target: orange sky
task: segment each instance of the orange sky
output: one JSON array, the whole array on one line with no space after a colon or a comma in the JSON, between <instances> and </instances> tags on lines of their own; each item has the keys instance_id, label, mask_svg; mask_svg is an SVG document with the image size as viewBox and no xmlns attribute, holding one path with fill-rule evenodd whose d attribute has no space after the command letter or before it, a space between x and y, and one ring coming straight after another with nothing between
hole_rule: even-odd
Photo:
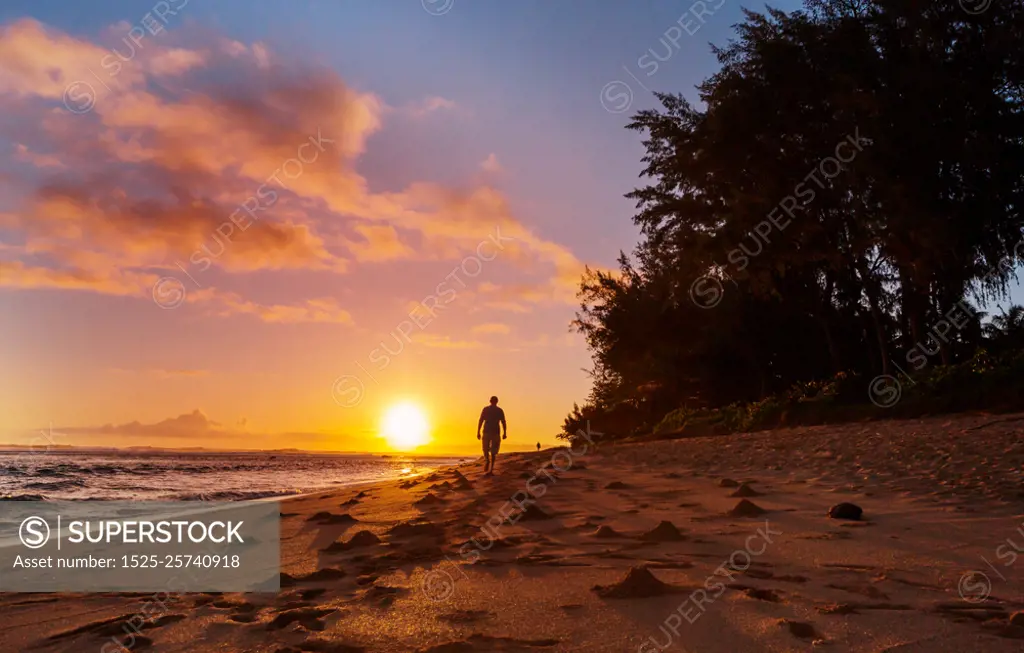
<instances>
[{"instance_id":1,"label":"orange sky","mask_svg":"<svg viewBox=\"0 0 1024 653\"><path fill-rule=\"evenodd\" d=\"M427 150L386 137L389 129L430 133L441 122L472 120L473 108L437 95L394 106L369 88L356 89L331 68L278 54L264 43L243 43L204 29L182 27L123 63L111 58L106 36L78 37L27 18L0 25L0 83L8 155L0 215L0 361L0 442L29 442L52 422L57 444L382 450L377 424L388 406L407 399L424 408L435 438L422 452L476 451L475 420L490 394L498 394L510 418L511 448L551 442L572 402L586 396L588 356L579 337L568 332L583 264L570 247L542 235L543 211L503 188L516 171L503 166L499 143L480 143L473 166L453 165L441 181L390 172L387 165L363 171L363 159L444 162L445 149Z\"/></svg>"}]
</instances>

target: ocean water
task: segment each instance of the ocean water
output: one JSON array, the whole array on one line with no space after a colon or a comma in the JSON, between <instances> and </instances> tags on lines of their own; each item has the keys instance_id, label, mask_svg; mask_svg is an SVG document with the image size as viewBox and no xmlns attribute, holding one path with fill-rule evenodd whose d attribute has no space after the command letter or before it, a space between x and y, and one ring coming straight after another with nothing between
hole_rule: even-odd
<instances>
[{"instance_id":1,"label":"ocean water","mask_svg":"<svg viewBox=\"0 0 1024 653\"><path fill-rule=\"evenodd\" d=\"M135 452L129 451L51 451L44 452L0 451L0 500L243 500L308 493L364 482L385 480L427 472L434 468L461 462L459 458L411 457L369 455L290 453Z\"/></svg>"}]
</instances>

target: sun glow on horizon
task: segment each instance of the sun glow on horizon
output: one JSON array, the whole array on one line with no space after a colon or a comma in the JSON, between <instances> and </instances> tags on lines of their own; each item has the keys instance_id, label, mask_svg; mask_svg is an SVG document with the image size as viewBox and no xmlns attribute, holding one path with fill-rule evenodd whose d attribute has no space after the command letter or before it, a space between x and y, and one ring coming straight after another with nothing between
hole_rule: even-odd
<instances>
[{"instance_id":1,"label":"sun glow on horizon","mask_svg":"<svg viewBox=\"0 0 1024 653\"><path fill-rule=\"evenodd\" d=\"M428 443L430 439L430 428L424 412L415 404L406 402L391 406L385 414L382 426L382 434L392 449L400 451L408 451Z\"/></svg>"}]
</instances>

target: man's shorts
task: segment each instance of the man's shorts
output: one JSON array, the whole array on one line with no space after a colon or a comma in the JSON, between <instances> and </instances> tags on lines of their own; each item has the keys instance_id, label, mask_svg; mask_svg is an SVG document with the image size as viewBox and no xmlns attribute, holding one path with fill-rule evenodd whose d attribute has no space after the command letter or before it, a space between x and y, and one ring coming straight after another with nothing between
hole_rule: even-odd
<instances>
[{"instance_id":1,"label":"man's shorts","mask_svg":"<svg viewBox=\"0 0 1024 653\"><path fill-rule=\"evenodd\" d=\"M501 443L501 437L500 433L485 433L482 437L482 445L485 456L489 454L492 456L496 455L499 451Z\"/></svg>"}]
</instances>

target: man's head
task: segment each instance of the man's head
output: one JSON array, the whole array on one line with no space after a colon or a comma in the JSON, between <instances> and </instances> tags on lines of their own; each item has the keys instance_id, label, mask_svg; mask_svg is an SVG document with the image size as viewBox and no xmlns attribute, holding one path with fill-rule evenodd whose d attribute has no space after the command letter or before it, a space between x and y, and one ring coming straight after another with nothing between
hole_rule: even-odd
<instances>
[{"instance_id":1,"label":"man's head","mask_svg":"<svg viewBox=\"0 0 1024 653\"><path fill-rule=\"evenodd\" d=\"M491 396L489 401L491 405L497 405L498 401L498 397L496 396Z\"/></svg>"}]
</instances>

